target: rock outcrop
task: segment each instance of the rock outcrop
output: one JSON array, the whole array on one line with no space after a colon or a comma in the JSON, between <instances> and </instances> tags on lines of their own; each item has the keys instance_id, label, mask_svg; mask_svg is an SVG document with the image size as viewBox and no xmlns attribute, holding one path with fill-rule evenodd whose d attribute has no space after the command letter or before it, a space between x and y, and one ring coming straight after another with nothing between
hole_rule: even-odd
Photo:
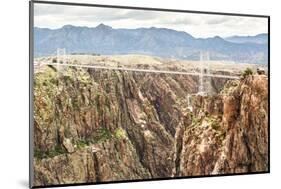
<instances>
[{"instance_id":1,"label":"rock outcrop","mask_svg":"<svg viewBox=\"0 0 281 189\"><path fill-rule=\"evenodd\" d=\"M224 98L224 110L223 125L227 134L223 146L222 151L213 171L214 174L255 172L268 171L268 120L268 85L267 76L263 75L258 76L250 76L246 79L238 84L238 86Z\"/></svg>"},{"instance_id":2,"label":"rock outcrop","mask_svg":"<svg viewBox=\"0 0 281 189\"><path fill-rule=\"evenodd\" d=\"M206 175L216 174L245 173L268 171L268 82L266 76L255 76L250 76L243 80L239 81L229 81L221 93L216 96L208 97L194 96L194 103L195 109L193 116L193 120L191 124L185 125L185 129L178 128L180 135L176 135L175 150L175 165L174 176L183 176Z\"/></svg>"},{"instance_id":3,"label":"rock outcrop","mask_svg":"<svg viewBox=\"0 0 281 189\"><path fill-rule=\"evenodd\" d=\"M70 68L58 71L52 67L47 67L44 72L35 74L34 103L35 118L34 131L34 186L43 185L128 180L185 176L264 171L268 170L268 141L267 76L250 76L240 81L215 80L211 82L216 94L212 96L203 96L191 95L193 111L188 108L187 94L192 94L197 91L198 79L194 76L142 73L122 71L83 69Z\"/></svg>"}]
</instances>

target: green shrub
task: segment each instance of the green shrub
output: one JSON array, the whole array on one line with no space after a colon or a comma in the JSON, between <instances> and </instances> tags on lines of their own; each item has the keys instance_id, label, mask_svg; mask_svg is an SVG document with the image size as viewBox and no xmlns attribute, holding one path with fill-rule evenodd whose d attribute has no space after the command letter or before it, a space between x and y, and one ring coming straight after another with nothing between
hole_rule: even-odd
<instances>
[{"instance_id":1,"label":"green shrub","mask_svg":"<svg viewBox=\"0 0 281 189\"><path fill-rule=\"evenodd\" d=\"M117 128L115 131L114 135L116 139L124 139L126 136L126 132L121 128Z\"/></svg>"},{"instance_id":2,"label":"green shrub","mask_svg":"<svg viewBox=\"0 0 281 189\"><path fill-rule=\"evenodd\" d=\"M81 139L77 141L76 144L78 149L80 149L86 147L90 145L90 142L87 140Z\"/></svg>"},{"instance_id":3,"label":"green shrub","mask_svg":"<svg viewBox=\"0 0 281 189\"><path fill-rule=\"evenodd\" d=\"M34 157L38 159L51 158L56 156L59 155L67 153L66 149L64 149L61 145L57 144L54 148L47 151L43 151L39 149L35 149L34 152Z\"/></svg>"},{"instance_id":4,"label":"green shrub","mask_svg":"<svg viewBox=\"0 0 281 189\"><path fill-rule=\"evenodd\" d=\"M244 79L250 75L253 75L253 71L249 68L248 68L245 70L244 71L242 74L242 76Z\"/></svg>"},{"instance_id":5,"label":"green shrub","mask_svg":"<svg viewBox=\"0 0 281 189\"><path fill-rule=\"evenodd\" d=\"M212 122L211 125L212 129L217 130L220 128L220 123L216 120Z\"/></svg>"},{"instance_id":6,"label":"green shrub","mask_svg":"<svg viewBox=\"0 0 281 189\"><path fill-rule=\"evenodd\" d=\"M107 129L105 128L101 128L103 129L98 129L93 135L92 139L94 139L90 142L94 143L97 143L102 142L107 140L112 139L112 133Z\"/></svg>"}]
</instances>

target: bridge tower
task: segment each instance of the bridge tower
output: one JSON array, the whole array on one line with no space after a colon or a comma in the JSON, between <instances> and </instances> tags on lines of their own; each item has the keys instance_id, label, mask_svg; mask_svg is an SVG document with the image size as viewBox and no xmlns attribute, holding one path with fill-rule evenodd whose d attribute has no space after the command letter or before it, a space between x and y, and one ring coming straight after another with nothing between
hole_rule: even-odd
<instances>
[{"instance_id":1,"label":"bridge tower","mask_svg":"<svg viewBox=\"0 0 281 189\"><path fill-rule=\"evenodd\" d=\"M209 75L210 75L210 56L208 51L201 51L200 54L200 68L199 83L198 94L205 95L209 93L211 89L211 79Z\"/></svg>"},{"instance_id":2,"label":"bridge tower","mask_svg":"<svg viewBox=\"0 0 281 189\"><path fill-rule=\"evenodd\" d=\"M64 48L57 48L57 68L59 71L59 64L65 64L66 62L66 49Z\"/></svg>"}]
</instances>

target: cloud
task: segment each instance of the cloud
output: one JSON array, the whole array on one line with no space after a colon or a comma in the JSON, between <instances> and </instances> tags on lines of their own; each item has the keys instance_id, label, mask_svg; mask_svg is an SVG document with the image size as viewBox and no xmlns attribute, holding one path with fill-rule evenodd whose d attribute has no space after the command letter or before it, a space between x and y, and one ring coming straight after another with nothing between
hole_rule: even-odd
<instances>
[{"instance_id":1,"label":"cloud","mask_svg":"<svg viewBox=\"0 0 281 189\"><path fill-rule=\"evenodd\" d=\"M234 18L226 17L218 17L216 18L206 18L205 20L205 24L214 25L216 25L224 23L229 21L233 19Z\"/></svg>"},{"instance_id":2,"label":"cloud","mask_svg":"<svg viewBox=\"0 0 281 189\"><path fill-rule=\"evenodd\" d=\"M56 28L62 27L64 25L70 24L80 26L94 27L99 24L102 23L112 26L114 28L123 28L156 27L163 27L187 32L196 37L210 37L218 35L224 37L232 35L255 35L259 33L267 33L267 19L263 18L229 16L201 14L188 13L166 12L142 10L120 9L112 8L90 7L71 6L63 5L35 4L34 12L35 18L35 26L39 27Z\"/></svg>"}]
</instances>

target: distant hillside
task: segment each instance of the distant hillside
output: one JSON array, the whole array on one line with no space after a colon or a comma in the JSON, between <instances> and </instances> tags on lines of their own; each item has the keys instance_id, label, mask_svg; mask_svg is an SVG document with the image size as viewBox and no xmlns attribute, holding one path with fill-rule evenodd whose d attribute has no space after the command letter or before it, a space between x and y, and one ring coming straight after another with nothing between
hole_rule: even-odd
<instances>
[{"instance_id":1,"label":"distant hillside","mask_svg":"<svg viewBox=\"0 0 281 189\"><path fill-rule=\"evenodd\" d=\"M259 35L251 36L232 36L224 39L230 42L239 43L248 43L263 44L267 44L268 42L268 34L257 34Z\"/></svg>"},{"instance_id":2,"label":"distant hillside","mask_svg":"<svg viewBox=\"0 0 281 189\"><path fill-rule=\"evenodd\" d=\"M185 32L164 28L157 28L153 27L149 28L125 29L113 29L112 27L102 24L101 24L94 28L86 27L81 27L69 25L66 25L58 29L34 28L35 46L35 56L49 55L54 53L57 48L66 48L68 53L86 53L109 54L143 54L171 58L198 60L200 51L208 50L211 55L211 59L220 60L230 60L239 62L258 63L267 63L268 59L267 46L266 44L253 43L234 43L217 36L212 38L196 38Z\"/></svg>"}]
</instances>

